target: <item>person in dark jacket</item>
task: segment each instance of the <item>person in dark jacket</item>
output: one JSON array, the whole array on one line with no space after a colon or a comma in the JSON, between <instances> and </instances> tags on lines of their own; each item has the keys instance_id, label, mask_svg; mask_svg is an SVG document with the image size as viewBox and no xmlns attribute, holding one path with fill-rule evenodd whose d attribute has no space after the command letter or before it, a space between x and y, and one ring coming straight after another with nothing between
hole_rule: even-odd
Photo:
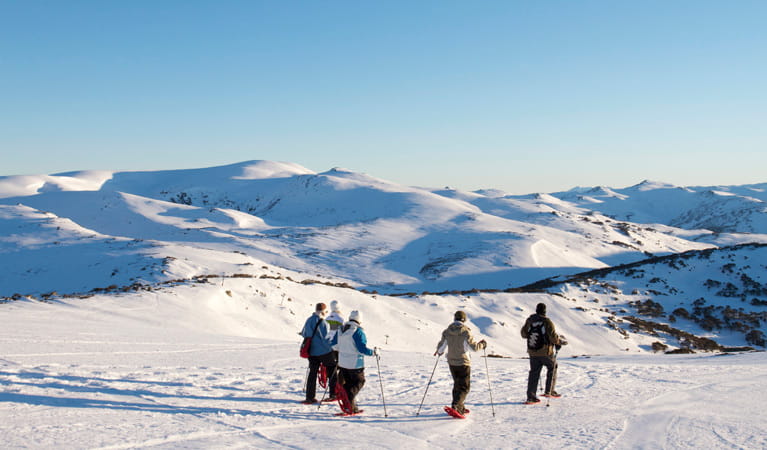
<instances>
[{"instance_id":1,"label":"person in dark jacket","mask_svg":"<svg viewBox=\"0 0 767 450\"><path fill-rule=\"evenodd\" d=\"M454 382L452 394L452 409L462 415L470 412L465 407L464 402L470 390L471 371L469 350L477 351L486 348L487 344L485 340L475 342L470 330L465 324L468 315L463 311L459 310L454 313L454 321L443 331L441 339L437 345L437 349L434 355L442 355L447 348L447 358L451 374Z\"/></svg>"},{"instance_id":2,"label":"person in dark jacket","mask_svg":"<svg viewBox=\"0 0 767 450\"><path fill-rule=\"evenodd\" d=\"M547 369L546 385L543 396L556 398L561 397L555 390L557 371L558 367L554 350L558 349L566 342L557 334L554 324L546 315L546 306L543 302L536 305L536 313L529 316L521 330L521 336L527 340L527 349L530 360L530 369L528 379L526 404L540 403L540 399L536 395L537 386L539 382L541 371L544 365Z\"/></svg>"},{"instance_id":3,"label":"person in dark jacket","mask_svg":"<svg viewBox=\"0 0 767 450\"><path fill-rule=\"evenodd\" d=\"M312 404L317 403L316 394L317 374L321 364L325 366L328 377L328 388L331 395L326 401L336 401L334 396L336 381L336 360L329 340L330 328L328 324L324 319L327 314L327 306L323 303L317 303L315 312L306 321L301 334L304 337L312 337L309 355L309 370L306 391L306 398L303 403L306 404Z\"/></svg>"}]
</instances>

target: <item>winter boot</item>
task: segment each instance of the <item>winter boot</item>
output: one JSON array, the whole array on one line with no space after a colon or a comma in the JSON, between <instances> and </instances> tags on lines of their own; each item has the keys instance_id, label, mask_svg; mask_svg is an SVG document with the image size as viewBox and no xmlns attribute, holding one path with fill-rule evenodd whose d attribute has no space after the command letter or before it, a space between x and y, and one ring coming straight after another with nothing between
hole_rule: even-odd
<instances>
[{"instance_id":1,"label":"winter boot","mask_svg":"<svg viewBox=\"0 0 767 450\"><path fill-rule=\"evenodd\" d=\"M526 405L532 404L536 404L541 402L542 401L538 398L534 396L529 396L525 402Z\"/></svg>"}]
</instances>

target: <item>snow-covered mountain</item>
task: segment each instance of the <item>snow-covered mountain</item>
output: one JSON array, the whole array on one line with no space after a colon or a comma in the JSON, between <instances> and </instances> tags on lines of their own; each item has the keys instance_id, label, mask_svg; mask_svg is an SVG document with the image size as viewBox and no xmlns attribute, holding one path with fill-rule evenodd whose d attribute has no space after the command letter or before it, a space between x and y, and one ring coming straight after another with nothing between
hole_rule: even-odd
<instances>
[{"instance_id":1,"label":"snow-covered mountain","mask_svg":"<svg viewBox=\"0 0 767 450\"><path fill-rule=\"evenodd\" d=\"M54 175L2 177L0 185L0 296L87 293L91 291L144 286L213 276L286 277L296 281L341 285L367 292L395 295L435 292L511 291L544 279L560 279L596 269L607 269L685 252L718 249L722 258L734 257L732 246L747 243L767 243L766 185L694 188L647 182L624 189L603 187L579 188L559 193L510 196L496 190L469 192L408 187L339 168L318 174L293 163L253 161L219 167L184 170L133 172L88 171ZM672 268L662 278L670 290L696 292L684 272ZM759 252L750 266L738 270L760 283L766 257ZM638 300L625 292L615 304ZM640 292L658 291L640 285Z\"/></svg>"},{"instance_id":2,"label":"snow-covered mountain","mask_svg":"<svg viewBox=\"0 0 767 450\"><path fill-rule=\"evenodd\" d=\"M514 197L452 191L436 191L402 186L338 168L318 174L294 164L258 161L205 169L147 172L85 172L46 176L7 177L0 179L0 203L3 209L4 244L18 253L30 250L66 255L68 250L81 247L97 250L76 253L90 266L109 277L88 275L92 287L113 284L114 270L136 280L153 281L200 274L237 271L237 264L246 264L250 258L290 269L346 280L359 286L394 292L478 288L510 288L551 276L635 261L653 255L707 248L717 245L766 240L759 232L766 229L763 200L736 194L720 195L709 189L698 195L689 190L645 183L622 192L598 187L589 195L570 193L553 195L541 194ZM209 265L205 258L195 261L199 271L158 264L179 247L223 253L242 252L231 266ZM4 289L26 293L62 288L58 284L46 287L37 276L28 284L23 274L40 269L33 258L29 268L13 262L16 283L3 283ZM135 241L125 255L145 260L139 272L103 266L101 255L116 256L113 241ZM700 228L698 224L717 223L724 217L732 218L729 232ZM33 243L25 244L28 233L36 236ZM39 235L34 230L40 227L48 231ZM709 203L720 199L715 208ZM627 222L639 216L641 221Z\"/></svg>"},{"instance_id":3,"label":"snow-covered mountain","mask_svg":"<svg viewBox=\"0 0 767 450\"><path fill-rule=\"evenodd\" d=\"M644 223L660 223L686 229L705 229L718 233L750 233L763 234L767 228L767 219L765 201L767 201L767 183L754 185L698 187L679 187L663 183L644 181L642 183L623 189L613 189L604 187L586 188L576 188L566 192L551 194L555 197L601 213L616 219Z\"/></svg>"},{"instance_id":4,"label":"snow-covered mountain","mask_svg":"<svg viewBox=\"0 0 767 450\"><path fill-rule=\"evenodd\" d=\"M763 185L697 188L646 182L630 188L578 188L562 193L510 196L496 190L466 192L406 187L339 168L317 174L295 164L257 161L205 169L145 172L89 172L0 178L0 413L0 432L7 448L348 447L349 420L364 431L356 434L352 445L374 448L511 447L636 448L764 448L764 352L731 353L764 348L767 313L767 240ZM367 360L369 381L358 397L366 414L349 419L332 416L338 407L301 405L305 360L298 358L298 331L318 301L339 300L345 312L361 310L369 344L383 349L381 360ZM570 343L560 351L557 390L565 394L548 408L522 406L529 367L519 329L539 301L547 304L550 317ZM440 334L458 309L465 311L474 336L488 341L487 354L474 354L470 421L454 422L441 411L450 401L451 380L443 359L432 356Z\"/></svg>"}]
</instances>

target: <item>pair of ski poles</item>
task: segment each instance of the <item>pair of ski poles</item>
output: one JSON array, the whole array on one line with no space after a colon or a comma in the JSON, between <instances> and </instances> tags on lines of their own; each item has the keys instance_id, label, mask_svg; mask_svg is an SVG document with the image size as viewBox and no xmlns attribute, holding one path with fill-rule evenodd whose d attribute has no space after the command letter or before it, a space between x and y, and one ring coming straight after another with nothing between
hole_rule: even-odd
<instances>
[{"instance_id":1,"label":"pair of ski poles","mask_svg":"<svg viewBox=\"0 0 767 450\"><path fill-rule=\"evenodd\" d=\"M417 411L416 416L419 416L420 412L430 385L441 355L442 354L438 352L436 361L430 377L428 382L421 402ZM493 417L495 417L494 402L493 403L491 384L489 373L489 369L487 359L487 354L485 349L483 349L484 353L489 392L492 411Z\"/></svg>"}]
</instances>

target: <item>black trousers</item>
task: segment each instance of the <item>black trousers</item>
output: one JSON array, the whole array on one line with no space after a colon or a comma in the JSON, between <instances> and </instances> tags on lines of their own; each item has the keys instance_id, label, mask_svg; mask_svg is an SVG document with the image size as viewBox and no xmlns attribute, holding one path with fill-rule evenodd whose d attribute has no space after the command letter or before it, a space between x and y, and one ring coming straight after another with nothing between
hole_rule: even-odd
<instances>
[{"instance_id":1,"label":"black trousers","mask_svg":"<svg viewBox=\"0 0 767 450\"><path fill-rule=\"evenodd\" d=\"M339 372L342 380L343 386L346 392L351 405L352 411L358 411L356 400L356 397L364 385L366 380L364 372L364 368L354 369L350 369L340 368Z\"/></svg>"},{"instance_id":2,"label":"black trousers","mask_svg":"<svg viewBox=\"0 0 767 450\"><path fill-rule=\"evenodd\" d=\"M465 407L464 402L470 390L470 382L471 370L469 365L456 366L450 365L449 368L454 382L452 394L452 408L463 415Z\"/></svg>"},{"instance_id":3,"label":"black trousers","mask_svg":"<svg viewBox=\"0 0 767 450\"><path fill-rule=\"evenodd\" d=\"M544 366L547 367L547 371L546 384L544 393L550 393L555 389L557 370L558 366L554 356L530 356L530 368L528 380L527 394L528 398L536 397L537 386L539 382L541 371Z\"/></svg>"},{"instance_id":4,"label":"black trousers","mask_svg":"<svg viewBox=\"0 0 767 450\"><path fill-rule=\"evenodd\" d=\"M337 381L336 370L336 359L332 351L327 353L328 354L317 356L309 356L309 371L306 390L306 400L316 400L316 394L317 376L320 364L325 366L329 378L328 383L328 390L330 396L334 396L336 381Z\"/></svg>"}]
</instances>

